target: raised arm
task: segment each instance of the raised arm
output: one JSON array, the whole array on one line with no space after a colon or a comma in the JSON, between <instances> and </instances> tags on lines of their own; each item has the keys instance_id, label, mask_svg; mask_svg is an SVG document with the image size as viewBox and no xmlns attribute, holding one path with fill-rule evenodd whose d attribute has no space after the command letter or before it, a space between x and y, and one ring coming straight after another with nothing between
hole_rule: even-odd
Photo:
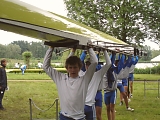
<instances>
[{"instance_id":1,"label":"raised arm","mask_svg":"<svg viewBox=\"0 0 160 120\"><path fill-rule=\"evenodd\" d=\"M127 57L127 59L123 66L123 69L125 69L129 63L130 61L130 56L128 56L128 59L127 56L125 56L125 60Z\"/></svg>"},{"instance_id":2,"label":"raised arm","mask_svg":"<svg viewBox=\"0 0 160 120\"><path fill-rule=\"evenodd\" d=\"M100 70L102 68L99 62L99 51L96 55L98 60L98 65L96 67L96 71Z\"/></svg>"},{"instance_id":3,"label":"raised arm","mask_svg":"<svg viewBox=\"0 0 160 120\"><path fill-rule=\"evenodd\" d=\"M74 48L72 48L70 53L68 57L69 59L69 57L74 55L76 51L76 49Z\"/></svg>"},{"instance_id":4,"label":"raised arm","mask_svg":"<svg viewBox=\"0 0 160 120\"><path fill-rule=\"evenodd\" d=\"M85 66L85 62L84 62L87 52L88 51L83 51L81 55L80 54L80 58L81 60L83 65L81 69L84 73L86 70Z\"/></svg>"},{"instance_id":5,"label":"raised arm","mask_svg":"<svg viewBox=\"0 0 160 120\"><path fill-rule=\"evenodd\" d=\"M53 81L57 82L55 81L60 79L56 77L60 76L61 73L56 70L52 68L51 63L52 54L54 49L55 48L50 47L49 48L46 52L43 63L43 68L46 73L46 75L47 73L49 77L53 79L51 80L55 80Z\"/></svg>"},{"instance_id":6,"label":"raised arm","mask_svg":"<svg viewBox=\"0 0 160 120\"><path fill-rule=\"evenodd\" d=\"M121 73L118 74L118 78L120 79L124 79L128 77L131 70L132 72L133 68L134 64L133 66L134 62L134 57L131 58L131 60L129 55L128 58L125 64L124 65L123 70L119 72Z\"/></svg>"},{"instance_id":7,"label":"raised arm","mask_svg":"<svg viewBox=\"0 0 160 120\"><path fill-rule=\"evenodd\" d=\"M50 46L46 52L43 63L43 69L45 69L45 70L49 68L50 66L51 68L51 59L54 48L51 47Z\"/></svg>"},{"instance_id":8,"label":"raised arm","mask_svg":"<svg viewBox=\"0 0 160 120\"><path fill-rule=\"evenodd\" d=\"M118 58L119 61L116 69L114 69L114 72L118 75L121 71L123 69L125 56L122 54L121 57L119 53L119 60Z\"/></svg>"},{"instance_id":9,"label":"raised arm","mask_svg":"<svg viewBox=\"0 0 160 120\"><path fill-rule=\"evenodd\" d=\"M126 55L122 54L119 61L118 66L118 72L116 73L120 74L118 73L123 69L125 56Z\"/></svg>"},{"instance_id":10,"label":"raised arm","mask_svg":"<svg viewBox=\"0 0 160 120\"><path fill-rule=\"evenodd\" d=\"M97 70L97 74L101 74L101 77L105 76L104 75L108 70L111 66L111 61L109 56L107 50L102 51L104 52L104 55L106 63L98 72Z\"/></svg>"},{"instance_id":11,"label":"raised arm","mask_svg":"<svg viewBox=\"0 0 160 120\"><path fill-rule=\"evenodd\" d=\"M111 64L113 68L114 66L116 55L116 53L114 52L112 52L111 56L110 54Z\"/></svg>"},{"instance_id":12,"label":"raised arm","mask_svg":"<svg viewBox=\"0 0 160 120\"><path fill-rule=\"evenodd\" d=\"M135 56L134 66L135 65L138 63L138 56Z\"/></svg>"},{"instance_id":13,"label":"raised arm","mask_svg":"<svg viewBox=\"0 0 160 120\"><path fill-rule=\"evenodd\" d=\"M96 69L97 63L98 65L98 60L94 51L92 48L89 48L88 52L90 57L90 61L91 63L88 68L85 75L84 76L87 84L89 84L89 83L91 80L94 73Z\"/></svg>"}]
</instances>

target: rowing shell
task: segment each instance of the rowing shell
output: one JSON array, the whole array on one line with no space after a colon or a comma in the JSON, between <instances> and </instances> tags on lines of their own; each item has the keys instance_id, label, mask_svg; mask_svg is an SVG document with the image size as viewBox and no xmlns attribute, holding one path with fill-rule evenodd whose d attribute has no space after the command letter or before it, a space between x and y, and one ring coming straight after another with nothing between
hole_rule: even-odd
<instances>
[{"instance_id":1,"label":"rowing shell","mask_svg":"<svg viewBox=\"0 0 160 120\"><path fill-rule=\"evenodd\" d=\"M48 11L43 10L29 4L23 2L19 0L1 0L0 5L0 29L31 37L34 38L44 41L45 41L45 44L50 45L50 44L56 47L72 47L76 45L78 48L83 49L87 46L88 41L92 41L94 46L100 47L102 46L108 49L112 50L118 47L118 48L126 50L133 51L133 47L122 41L102 32L75 21Z\"/></svg>"}]
</instances>

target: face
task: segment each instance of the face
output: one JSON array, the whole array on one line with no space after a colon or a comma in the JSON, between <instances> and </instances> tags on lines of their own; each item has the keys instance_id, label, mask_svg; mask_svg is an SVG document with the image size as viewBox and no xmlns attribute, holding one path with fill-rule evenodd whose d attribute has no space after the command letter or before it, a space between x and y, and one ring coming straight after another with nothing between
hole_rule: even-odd
<instances>
[{"instance_id":1,"label":"face","mask_svg":"<svg viewBox=\"0 0 160 120\"><path fill-rule=\"evenodd\" d=\"M118 66L119 61L117 59L115 62L115 66Z\"/></svg>"},{"instance_id":2,"label":"face","mask_svg":"<svg viewBox=\"0 0 160 120\"><path fill-rule=\"evenodd\" d=\"M67 69L67 73L68 72L70 77L75 78L77 77L80 70L79 66L77 65L79 64L74 64L76 65L68 65Z\"/></svg>"},{"instance_id":3,"label":"face","mask_svg":"<svg viewBox=\"0 0 160 120\"><path fill-rule=\"evenodd\" d=\"M7 61L6 61L2 63L4 67L5 66L6 68L7 64Z\"/></svg>"}]
</instances>

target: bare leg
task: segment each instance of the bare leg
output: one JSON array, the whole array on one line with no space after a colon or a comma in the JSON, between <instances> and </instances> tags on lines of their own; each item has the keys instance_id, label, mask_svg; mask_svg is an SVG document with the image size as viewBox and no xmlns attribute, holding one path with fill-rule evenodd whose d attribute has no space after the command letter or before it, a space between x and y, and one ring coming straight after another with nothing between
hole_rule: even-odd
<instances>
[{"instance_id":1,"label":"bare leg","mask_svg":"<svg viewBox=\"0 0 160 120\"><path fill-rule=\"evenodd\" d=\"M123 97L121 93L120 94L120 101L123 101Z\"/></svg>"},{"instance_id":2,"label":"bare leg","mask_svg":"<svg viewBox=\"0 0 160 120\"><path fill-rule=\"evenodd\" d=\"M123 105L123 96L120 91L120 105Z\"/></svg>"},{"instance_id":3,"label":"bare leg","mask_svg":"<svg viewBox=\"0 0 160 120\"><path fill-rule=\"evenodd\" d=\"M106 105L107 112L107 116L108 120L111 120L111 114L110 105Z\"/></svg>"},{"instance_id":4,"label":"bare leg","mask_svg":"<svg viewBox=\"0 0 160 120\"><path fill-rule=\"evenodd\" d=\"M133 81L130 81L130 90L132 96L133 93Z\"/></svg>"},{"instance_id":5,"label":"bare leg","mask_svg":"<svg viewBox=\"0 0 160 120\"><path fill-rule=\"evenodd\" d=\"M125 105L126 103L126 108L128 108L128 100L127 96L125 92L121 92L122 95L124 99Z\"/></svg>"},{"instance_id":6,"label":"bare leg","mask_svg":"<svg viewBox=\"0 0 160 120\"><path fill-rule=\"evenodd\" d=\"M111 120L115 120L115 104L110 104L111 117Z\"/></svg>"},{"instance_id":7,"label":"bare leg","mask_svg":"<svg viewBox=\"0 0 160 120\"><path fill-rule=\"evenodd\" d=\"M102 107L96 106L96 114L97 120L102 120L101 114L102 112Z\"/></svg>"},{"instance_id":8,"label":"bare leg","mask_svg":"<svg viewBox=\"0 0 160 120\"><path fill-rule=\"evenodd\" d=\"M124 90L125 90L127 97L128 95L128 86L124 86Z\"/></svg>"}]
</instances>

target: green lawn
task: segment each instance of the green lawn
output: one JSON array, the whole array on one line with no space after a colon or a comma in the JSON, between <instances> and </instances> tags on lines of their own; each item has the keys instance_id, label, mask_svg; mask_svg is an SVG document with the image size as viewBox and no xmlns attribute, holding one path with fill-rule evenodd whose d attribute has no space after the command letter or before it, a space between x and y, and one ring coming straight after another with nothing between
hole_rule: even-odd
<instances>
[{"instance_id":1,"label":"green lawn","mask_svg":"<svg viewBox=\"0 0 160 120\"><path fill-rule=\"evenodd\" d=\"M8 77L8 79L13 80L47 80L45 79L49 80L50 79L46 73L38 74L40 73L25 73L25 75L23 75L20 73L14 74L16 73L7 73ZM159 80L160 79L160 75L156 74L134 74L134 79L137 80L145 80L143 79L150 80Z\"/></svg>"},{"instance_id":2,"label":"green lawn","mask_svg":"<svg viewBox=\"0 0 160 120\"><path fill-rule=\"evenodd\" d=\"M137 80L145 80L143 79L148 80L160 80L160 75L158 74L134 74L134 79Z\"/></svg>"},{"instance_id":3,"label":"green lawn","mask_svg":"<svg viewBox=\"0 0 160 120\"><path fill-rule=\"evenodd\" d=\"M16 73L7 73L8 79L11 80L51 80L47 74L45 73L40 74L38 73L26 73L23 75L20 73L14 74Z\"/></svg>"},{"instance_id":4,"label":"green lawn","mask_svg":"<svg viewBox=\"0 0 160 120\"><path fill-rule=\"evenodd\" d=\"M4 107L7 109L4 111L0 111L0 120L28 120L30 119L29 106L29 98L31 98L38 107L44 110L45 109L49 108L53 103L56 98L58 98L56 86L55 85L49 77L45 74L26 73L25 75L9 73L8 76L9 82L8 80L9 91L6 91L4 98ZM160 114L159 110L160 106L160 101L157 97L158 95L158 91L156 90L150 90L146 91L146 97L144 97L144 83L142 82L135 81L134 84L134 93L130 103L129 103L131 107L135 109L135 111L133 112L126 111L125 106L126 105L120 106L119 105L119 91L118 94L116 106L116 120L159 120L160 118ZM55 111L55 106L50 109L50 110L46 112L42 112L37 109L33 106L33 118L40 119L49 119L56 118ZM146 85L147 88L157 88L157 82L147 82ZM106 115L106 109L104 103L102 113L103 120L107 120ZM45 80L40 82L28 81L14 81L10 79L12 79L16 80L16 78L20 80L26 80L24 79L33 80ZM154 77L151 77L153 79L156 76L154 75L153 74ZM145 75L139 75L142 76L147 76Z\"/></svg>"}]
</instances>

